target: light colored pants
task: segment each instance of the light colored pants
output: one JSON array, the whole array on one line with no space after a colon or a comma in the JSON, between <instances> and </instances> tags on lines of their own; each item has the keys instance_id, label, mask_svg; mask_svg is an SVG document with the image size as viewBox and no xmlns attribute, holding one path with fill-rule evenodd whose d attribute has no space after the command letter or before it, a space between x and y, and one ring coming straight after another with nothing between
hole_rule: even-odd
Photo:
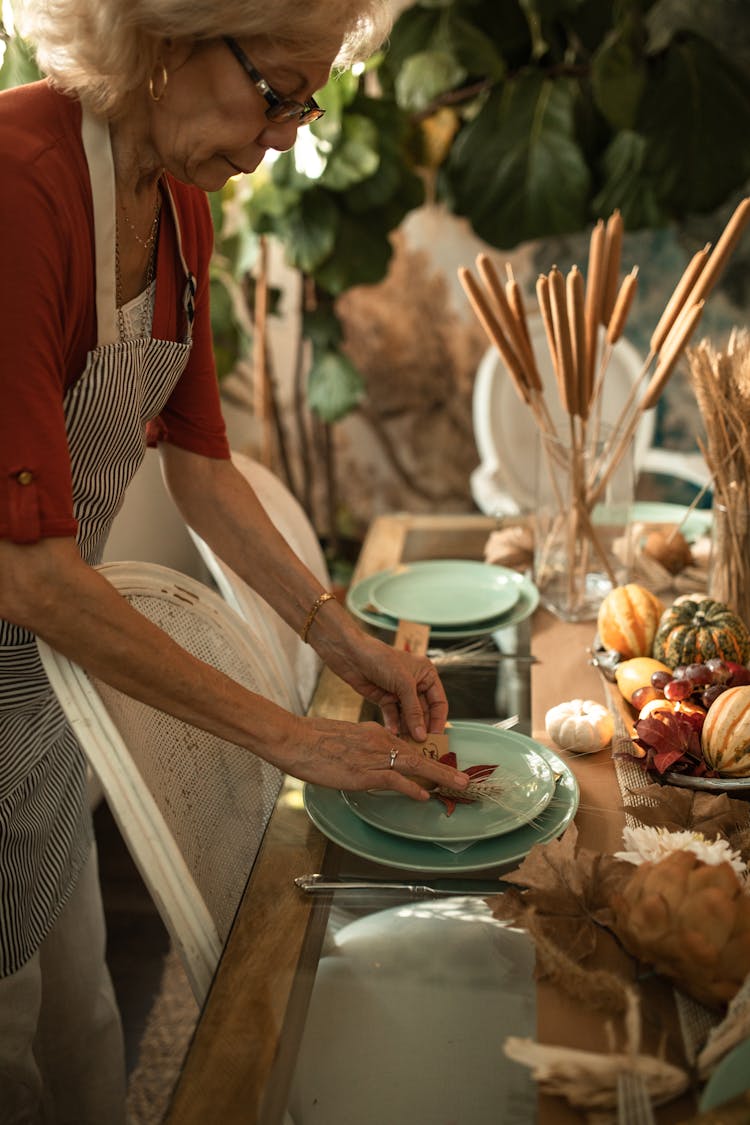
<instances>
[{"instance_id":1,"label":"light colored pants","mask_svg":"<svg viewBox=\"0 0 750 1125\"><path fill-rule=\"evenodd\" d=\"M0 979L0 1125L124 1125L126 1080L121 1022L105 958L105 924L99 884L96 851L92 846L92 854L82 870L76 888L52 931L30 961L12 976Z\"/></svg>"}]
</instances>

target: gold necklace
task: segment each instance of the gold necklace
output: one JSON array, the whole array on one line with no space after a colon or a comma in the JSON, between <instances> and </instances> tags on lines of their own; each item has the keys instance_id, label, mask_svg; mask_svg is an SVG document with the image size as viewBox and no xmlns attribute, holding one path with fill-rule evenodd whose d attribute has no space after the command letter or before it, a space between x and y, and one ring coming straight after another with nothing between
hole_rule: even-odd
<instances>
[{"instance_id":1,"label":"gold necklace","mask_svg":"<svg viewBox=\"0 0 750 1125\"><path fill-rule=\"evenodd\" d=\"M119 333L121 341L127 339L127 329L123 307L123 300L121 276L120 251L119 237L116 231L115 250L116 303ZM145 279L144 294L148 291L154 279L156 263L156 250L155 240L158 229L159 207L155 215L156 223L149 238L150 248ZM150 308L151 302L147 296L143 302L141 326L141 337L146 337L149 333Z\"/></svg>"},{"instance_id":2,"label":"gold necklace","mask_svg":"<svg viewBox=\"0 0 750 1125\"><path fill-rule=\"evenodd\" d=\"M161 192L157 189L156 202L152 221L149 234L145 240L140 235L131 220L128 214L124 203L120 199L119 203L124 219L137 241L144 249L148 250L153 245L158 227L161 204Z\"/></svg>"}]
</instances>

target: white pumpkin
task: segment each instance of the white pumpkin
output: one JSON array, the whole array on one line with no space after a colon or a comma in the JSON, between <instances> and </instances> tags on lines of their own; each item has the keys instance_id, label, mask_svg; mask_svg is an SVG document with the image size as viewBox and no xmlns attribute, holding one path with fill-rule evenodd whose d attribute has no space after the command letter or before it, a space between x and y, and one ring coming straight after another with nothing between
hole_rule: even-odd
<instances>
[{"instance_id":1,"label":"white pumpkin","mask_svg":"<svg viewBox=\"0 0 750 1125\"><path fill-rule=\"evenodd\" d=\"M545 725L547 733L557 746L565 750L587 753L598 751L611 743L614 731L614 720L607 707L602 704L591 700L574 699L559 704L547 711L545 718Z\"/></svg>"}]
</instances>

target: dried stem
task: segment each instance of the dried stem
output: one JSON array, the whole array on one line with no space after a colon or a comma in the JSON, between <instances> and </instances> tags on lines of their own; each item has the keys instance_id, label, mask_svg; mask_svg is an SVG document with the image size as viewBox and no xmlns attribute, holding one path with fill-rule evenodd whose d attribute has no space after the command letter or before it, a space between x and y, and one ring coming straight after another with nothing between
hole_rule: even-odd
<instances>
[{"instance_id":1,"label":"dried stem","mask_svg":"<svg viewBox=\"0 0 750 1125\"><path fill-rule=\"evenodd\" d=\"M610 356L624 332L636 296L638 271L636 266L619 282L624 225L618 211L591 230L587 281L574 265L566 277L555 267L536 281L536 296L563 411L568 418L568 435L561 442L546 404L520 291L508 265L508 281L503 286L487 254L476 258L484 289L465 267L458 275L479 320L503 359L521 399L529 406L538 428L558 509L537 552L537 580L542 586L555 541L563 537L566 544L568 593L571 606L584 587L590 549L600 562L612 583L616 578L593 514L627 453L645 411L655 406L700 320L705 298L714 286L750 219L749 197L737 207L711 253L709 244L693 256L678 282L651 337L649 353L622 406L604 446L600 448L601 407ZM694 382L704 416L713 411L706 454L718 502L727 507L725 554L734 570L750 557L750 352L746 334L734 340L731 367L741 369L744 383L729 394L718 385L725 377L725 359L707 355L703 345L693 354ZM604 346L597 370L600 325L604 328ZM750 562L745 595L750 601ZM731 597L740 599L739 589L732 588Z\"/></svg>"}]
</instances>

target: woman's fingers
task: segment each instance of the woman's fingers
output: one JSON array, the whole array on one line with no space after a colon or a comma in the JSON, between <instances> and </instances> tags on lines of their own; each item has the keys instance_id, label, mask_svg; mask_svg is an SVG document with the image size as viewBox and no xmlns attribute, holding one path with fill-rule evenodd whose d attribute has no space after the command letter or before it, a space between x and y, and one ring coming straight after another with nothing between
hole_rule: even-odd
<instances>
[{"instance_id":1,"label":"woman's fingers","mask_svg":"<svg viewBox=\"0 0 750 1125\"><path fill-rule=\"evenodd\" d=\"M416 779L420 779L432 787L438 785L460 790L468 784L469 778L465 773L437 761L411 745L400 740L395 740L389 751L389 757L384 769L377 770L378 774L383 774L384 787L398 790L423 800L424 790ZM375 788L371 778L366 787Z\"/></svg>"}]
</instances>

